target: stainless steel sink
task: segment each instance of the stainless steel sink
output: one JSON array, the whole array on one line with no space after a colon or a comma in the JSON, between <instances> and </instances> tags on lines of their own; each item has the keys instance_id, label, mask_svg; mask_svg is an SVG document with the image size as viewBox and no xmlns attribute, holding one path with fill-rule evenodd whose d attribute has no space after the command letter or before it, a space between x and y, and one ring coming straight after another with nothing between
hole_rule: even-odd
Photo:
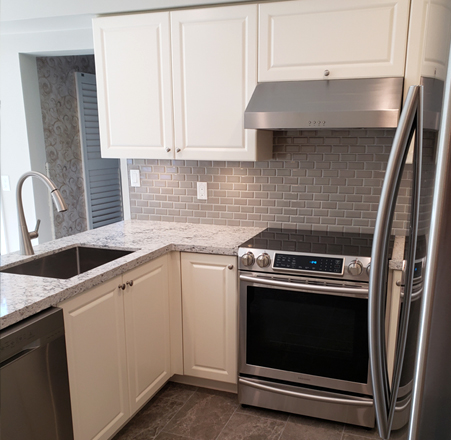
<instances>
[{"instance_id":1,"label":"stainless steel sink","mask_svg":"<svg viewBox=\"0 0 451 440\"><path fill-rule=\"evenodd\" d=\"M43 256L31 261L22 263L5 269L1 269L0 272L63 279L67 279L92 269L129 254L133 252L128 250L121 250L106 248L99 248L84 246L76 246L49 255Z\"/></svg>"}]
</instances>

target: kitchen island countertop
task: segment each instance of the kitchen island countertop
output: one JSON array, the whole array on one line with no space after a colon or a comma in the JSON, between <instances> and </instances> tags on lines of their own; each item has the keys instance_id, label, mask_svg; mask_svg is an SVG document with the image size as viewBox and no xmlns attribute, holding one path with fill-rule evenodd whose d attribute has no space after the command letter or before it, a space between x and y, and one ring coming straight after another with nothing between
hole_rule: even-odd
<instances>
[{"instance_id":1,"label":"kitchen island countertop","mask_svg":"<svg viewBox=\"0 0 451 440\"><path fill-rule=\"evenodd\" d=\"M65 300L154 259L171 251L195 252L228 255L236 255L239 245L258 233L265 228L225 226L183 223L128 220L35 246L35 256L22 256L17 252L1 256L0 265L3 269L23 261L27 261L77 245L104 247L134 250L135 252L68 279L59 279L4 273L0 273L0 282L1 286L0 297L1 302L0 329L7 327L52 306L56 305Z\"/></svg>"}]
</instances>

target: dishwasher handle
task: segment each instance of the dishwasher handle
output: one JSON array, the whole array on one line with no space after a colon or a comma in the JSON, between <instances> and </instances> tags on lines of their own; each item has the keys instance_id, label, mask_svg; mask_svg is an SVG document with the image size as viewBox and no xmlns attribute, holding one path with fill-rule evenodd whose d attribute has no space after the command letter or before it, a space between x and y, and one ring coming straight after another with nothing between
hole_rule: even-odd
<instances>
[{"instance_id":1,"label":"dishwasher handle","mask_svg":"<svg viewBox=\"0 0 451 440\"><path fill-rule=\"evenodd\" d=\"M23 357L38 349L41 345L39 341L39 340L34 343L33 342L33 347L26 348L21 351L18 353L12 356L0 363L0 370L19 360Z\"/></svg>"}]
</instances>

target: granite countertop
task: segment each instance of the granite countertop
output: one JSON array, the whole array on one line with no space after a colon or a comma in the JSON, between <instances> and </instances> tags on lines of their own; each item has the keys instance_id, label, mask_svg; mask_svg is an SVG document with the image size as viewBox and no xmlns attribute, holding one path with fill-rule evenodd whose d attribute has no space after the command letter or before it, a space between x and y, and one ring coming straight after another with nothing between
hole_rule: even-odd
<instances>
[{"instance_id":1,"label":"granite countertop","mask_svg":"<svg viewBox=\"0 0 451 440\"><path fill-rule=\"evenodd\" d=\"M77 244L131 250L135 252L69 279L58 279L12 274L0 273L0 282L1 286L0 329L7 327L99 284L171 251L195 252L228 255L236 255L239 245L260 232L264 228L203 225L182 223L129 220L42 244L34 247L35 256L22 256L17 252L1 256L0 263L1 268L13 265L24 260L30 261L44 254L51 254L59 250L72 247Z\"/></svg>"},{"instance_id":2,"label":"granite countertop","mask_svg":"<svg viewBox=\"0 0 451 440\"><path fill-rule=\"evenodd\" d=\"M35 246L35 256L22 256L17 252L0 256L0 267L5 268L23 261L30 261L40 256L49 254L78 245L83 245L131 250L135 252L69 279L57 279L4 273L0 273L0 330L78 294L154 259L171 251L177 251L232 255L237 255L238 246L260 232L265 228L220 226L183 223L128 220ZM404 247L404 237L396 237L392 259L389 265L390 269L401 270Z\"/></svg>"},{"instance_id":3,"label":"granite countertop","mask_svg":"<svg viewBox=\"0 0 451 440\"><path fill-rule=\"evenodd\" d=\"M393 248L392 253L392 257L389 263L389 268L395 270L402 270L403 268L404 251L405 243L405 236L396 236L395 239Z\"/></svg>"}]
</instances>

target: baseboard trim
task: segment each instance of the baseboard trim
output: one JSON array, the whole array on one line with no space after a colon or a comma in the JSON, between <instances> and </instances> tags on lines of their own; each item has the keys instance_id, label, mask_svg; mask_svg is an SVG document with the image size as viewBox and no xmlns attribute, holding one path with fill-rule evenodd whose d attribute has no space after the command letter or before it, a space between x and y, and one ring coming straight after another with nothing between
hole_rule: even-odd
<instances>
[{"instance_id":1,"label":"baseboard trim","mask_svg":"<svg viewBox=\"0 0 451 440\"><path fill-rule=\"evenodd\" d=\"M190 376L174 374L169 381L173 382L189 385L201 387L211 389L222 391L229 392L237 394L238 391L237 384L227 383L222 382L213 380L194 377Z\"/></svg>"}]
</instances>

